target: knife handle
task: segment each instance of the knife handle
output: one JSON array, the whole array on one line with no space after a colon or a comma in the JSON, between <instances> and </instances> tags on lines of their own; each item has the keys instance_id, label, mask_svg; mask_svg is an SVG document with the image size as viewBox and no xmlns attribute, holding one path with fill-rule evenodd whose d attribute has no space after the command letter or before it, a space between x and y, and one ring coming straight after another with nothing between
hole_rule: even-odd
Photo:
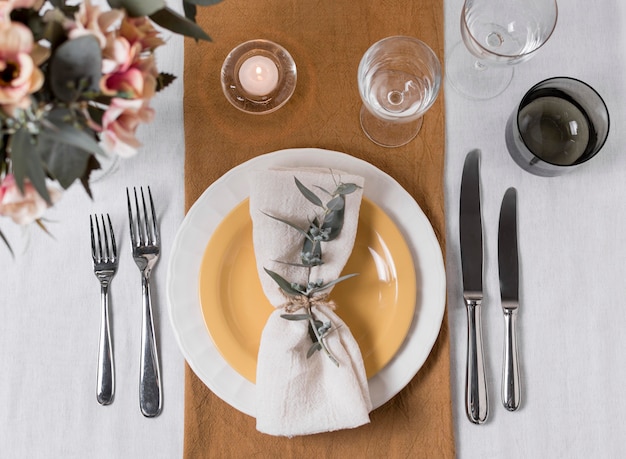
<instances>
[{"instance_id":1,"label":"knife handle","mask_svg":"<svg viewBox=\"0 0 626 459\"><path fill-rule=\"evenodd\" d=\"M504 316L505 325L504 348L502 386L502 402L505 408L510 411L514 411L519 408L521 395L520 384L520 379L518 359L517 337L516 334L517 310L513 309L504 309Z\"/></svg>"},{"instance_id":2,"label":"knife handle","mask_svg":"<svg viewBox=\"0 0 626 459\"><path fill-rule=\"evenodd\" d=\"M465 300L467 309L468 323L468 336L467 357L466 380L466 412L469 419L472 423L478 424L482 424L487 420L488 414L488 401L484 362L482 335L481 312L481 307L482 301L474 299Z\"/></svg>"}]
</instances>

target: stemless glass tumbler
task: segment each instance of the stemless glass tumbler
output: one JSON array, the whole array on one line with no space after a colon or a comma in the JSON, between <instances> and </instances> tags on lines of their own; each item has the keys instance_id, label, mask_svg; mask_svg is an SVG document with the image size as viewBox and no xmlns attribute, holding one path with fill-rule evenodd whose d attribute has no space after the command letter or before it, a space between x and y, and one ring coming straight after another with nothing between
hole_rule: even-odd
<instances>
[{"instance_id":1,"label":"stemless glass tumbler","mask_svg":"<svg viewBox=\"0 0 626 459\"><path fill-rule=\"evenodd\" d=\"M441 65L436 55L426 44L415 38L403 36L393 36L378 41L369 48L361 59L358 69L358 87L363 103L360 114L360 120L363 131L374 143L386 147L396 147L406 144L416 136L422 125L422 116L436 100L441 85Z\"/></svg>"},{"instance_id":2,"label":"stemless glass tumbler","mask_svg":"<svg viewBox=\"0 0 626 459\"><path fill-rule=\"evenodd\" d=\"M523 169L536 175L545 176L556 176L570 171L595 156L603 146L608 136L610 122L608 110L601 96L589 85L577 79L565 77L556 77L542 81L531 88L524 96L509 118L506 129L506 144L512 158Z\"/></svg>"}]
</instances>

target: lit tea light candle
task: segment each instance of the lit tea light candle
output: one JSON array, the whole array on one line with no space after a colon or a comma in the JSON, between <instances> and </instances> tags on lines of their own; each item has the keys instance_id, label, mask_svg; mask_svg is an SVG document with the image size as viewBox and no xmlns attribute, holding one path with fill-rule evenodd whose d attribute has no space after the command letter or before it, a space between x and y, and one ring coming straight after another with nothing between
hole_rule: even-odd
<instances>
[{"instance_id":1,"label":"lit tea light candle","mask_svg":"<svg viewBox=\"0 0 626 459\"><path fill-rule=\"evenodd\" d=\"M263 56L253 56L243 62L239 70L239 79L244 90L252 95L259 96L264 96L270 93L277 87L279 75L277 66L270 58Z\"/></svg>"}]
</instances>

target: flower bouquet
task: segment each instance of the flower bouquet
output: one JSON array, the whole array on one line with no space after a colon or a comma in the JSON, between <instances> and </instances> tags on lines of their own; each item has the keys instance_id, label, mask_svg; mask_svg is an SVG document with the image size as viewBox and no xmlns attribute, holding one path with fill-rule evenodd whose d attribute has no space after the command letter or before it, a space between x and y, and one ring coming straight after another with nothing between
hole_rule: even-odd
<instances>
[{"instance_id":1,"label":"flower bouquet","mask_svg":"<svg viewBox=\"0 0 626 459\"><path fill-rule=\"evenodd\" d=\"M41 220L44 211L58 199L62 192L78 180L90 196L89 178L92 171L101 168L98 159L113 155L127 157L135 154L140 144L135 135L138 125L152 120L155 114L149 103L156 93L170 84L176 77L158 71L153 51L164 43L155 25L198 40L211 40L195 22L196 5L205 6L217 3L221 0L183 0L184 16L167 7L164 0L108 0L108 5L97 5L88 0L75 4L60 0L0 0L0 214L22 225L36 222L43 227ZM0 237L9 245L0 230Z\"/></svg>"}]
</instances>

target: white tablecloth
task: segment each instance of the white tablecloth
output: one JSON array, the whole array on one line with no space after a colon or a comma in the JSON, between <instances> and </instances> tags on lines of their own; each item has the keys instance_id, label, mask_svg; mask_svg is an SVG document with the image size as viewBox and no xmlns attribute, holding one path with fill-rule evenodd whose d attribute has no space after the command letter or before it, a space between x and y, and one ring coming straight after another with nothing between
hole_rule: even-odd
<instances>
[{"instance_id":1,"label":"white tablecloth","mask_svg":"<svg viewBox=\"0 0 626 459\"><path fill-rule=\"evenodd\" d=\"M517 67L514 79L505 93L487 102L469 101L446 87L447 152L446 157L447 264L452 386L458 458L620 457L623 452L626 367L626 308L623 304L626 291L626 156L622 155L626 109L626 58L623 52L626 6L619 0L591 3L580 0L562 0L559 4L559 21L554 35L533 59ZM183 165L182 82L181 78L154 99L156 122L141 128L142 150L138 156L122 163L119 171L93 185L93 202L77 184L47 216L51 238L34 226L24 234L4 219L0 224L17 251L14 260L0 247L0 457L129 458L145 457L174 458L182 455L183 423L183 361L167 317L165 282L169 246L183 217ZM526 90L541 79L560 75L576 77L590 83L604 97L611 114L611 133L600 155L569 175L556 178L538 178L520 170L507 155L503 132L507 117ZM479 427L467 421L464 410L466 319L461 293L458 235L458 205L461 171L465 155L471 148L482 148L482 189L486 258L485 269L484 334L491 413L488 423ZM164 412L154 420L142 417L138 405L139 340L141 315L139 273L130 256L125 199L125 186L151 185L161 224L163 254L154 274L156 320L161 357L164 400ZM519 412L509 413L500 405L500 389L503 329L498 287L497 252L498 213L502 196L509 185L518 188L521 277L519 331L523 402ZM99 321L99 287L91 266L88 214L109 212L117 232L122 260L112 286L113 330L117 383L115 402L105 408L95 401L96 350ZM182 76L182 39L173 36L159 54L159 69ZM460 40L458 23L462 0L446 1L446 50ZM214 97L223 97L216 87Z\"/></svg>"}]
</instances>

